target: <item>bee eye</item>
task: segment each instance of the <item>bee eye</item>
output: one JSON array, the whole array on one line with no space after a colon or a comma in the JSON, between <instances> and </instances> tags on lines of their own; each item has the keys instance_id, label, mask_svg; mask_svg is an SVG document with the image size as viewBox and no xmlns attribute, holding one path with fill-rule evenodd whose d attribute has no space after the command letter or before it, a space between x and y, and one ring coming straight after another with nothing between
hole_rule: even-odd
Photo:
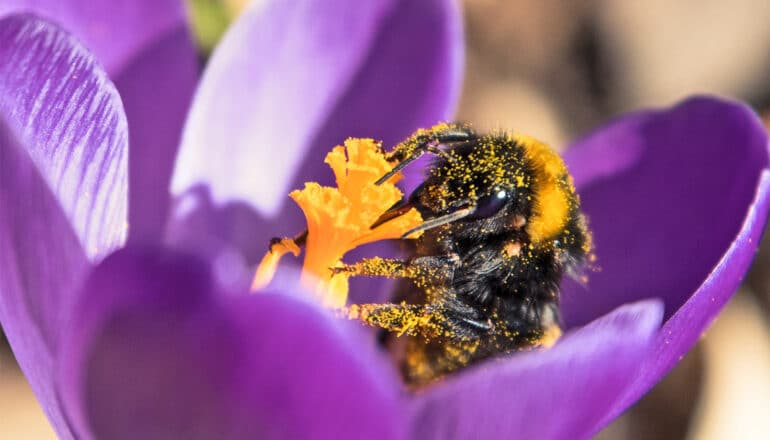
<instances>
[{"instance_id":1,"label":"bee eye","mask_svg":"<svg viewBox=\"0 0 770 440\"><path fill-rule=\"evenodd\" d=\"M475 219L488 218L493 216L502 209L511 198L511 193L503 189L497 189L491 193L480 198L477 202L477 207L474 213L467 218Z\"/></svg>"}]
</instances>

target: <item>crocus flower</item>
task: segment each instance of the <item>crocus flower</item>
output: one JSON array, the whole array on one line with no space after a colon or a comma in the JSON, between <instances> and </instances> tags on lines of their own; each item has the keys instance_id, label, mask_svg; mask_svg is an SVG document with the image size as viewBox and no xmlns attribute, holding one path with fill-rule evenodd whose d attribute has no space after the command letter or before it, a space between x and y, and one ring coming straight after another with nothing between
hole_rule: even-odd
<instances>
[{"instance_id":1,"label":"crocus flower","mask_svg":"<svg viewBox=\"0 0 770 440\"><path fill-rule=\"evenodd\" d=\"M348 136L381 138L389 145L414 129L448 117L455 99L461 43L455 7L451 2L333 1L325 3L288 1L260 3L244 14L214 53L189 114L173 181L177 202L163 241L143 238L125 246L127 189L128 122L114 86L84 48L63 30L28 15L12 16L0 22L0 320L21 366L58 434L64 438L582 438L596 432L658 381L694 343L736 289L753 256L768 213L768 137L755 115L741 104L713 98L694 98L670 108L626 115L571 145L566 157L591 223L600 269L585 286L566 284L563 295L566 335L550 350L519 353L471 367L415 394L406 392L390 363L356 324L338 320L306 296L286 275L258 295L247 295L242 274L264 252L268 237L300 231L303 217L285 196L302 181L329 181L322 157Z\"/></svg>"}]
</instances>

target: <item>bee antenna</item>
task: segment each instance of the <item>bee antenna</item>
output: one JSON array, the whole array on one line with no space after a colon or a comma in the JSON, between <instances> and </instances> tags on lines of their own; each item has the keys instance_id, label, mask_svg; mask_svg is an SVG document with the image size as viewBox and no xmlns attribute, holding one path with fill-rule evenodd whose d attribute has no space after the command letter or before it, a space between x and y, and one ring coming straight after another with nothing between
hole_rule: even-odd
<instances>
[{"instance_id":1,"label":"bee antenna","mask_svg":"<svg viewBox=\"0 0 770 440\"><path fill-rule=\"evenodd\" d=\"M462 219L472 214L476 211L476 205L472 205L465 208L460 209L443 216L428 220L408 231L401 236L402 239L406 238L413 234L428 230L446 224Z\"/></svg>"},{"instance_id":2,"label":"bee antenna","mask_svg":"<svg viewBox=\"0 0 770 440\"><path fill-rule=\"evenodd\" d=\"M375 182L375 185L381 185L404 168L410 163L414 161L423 155L427 151L424 149L419 149L412 155L403 160L387 173L380 178Z\"/></svg>"},{"instance_id":3,"label":"bee antenna","mask_svg":"<svg viewBox=\"0 0 770 440\"><path fill-rule=\"evenodd\" d=\"M461 129L450 130L433 136L428 140L422 142L413 150L409 156L405 158L390 171L376 181L374 185L380 185L427 152L442 157L447 160L454 160L454 158L438 147L442 145L467 142L475 136L473 132L466 128Z\"/></svg>"}]
</instances>

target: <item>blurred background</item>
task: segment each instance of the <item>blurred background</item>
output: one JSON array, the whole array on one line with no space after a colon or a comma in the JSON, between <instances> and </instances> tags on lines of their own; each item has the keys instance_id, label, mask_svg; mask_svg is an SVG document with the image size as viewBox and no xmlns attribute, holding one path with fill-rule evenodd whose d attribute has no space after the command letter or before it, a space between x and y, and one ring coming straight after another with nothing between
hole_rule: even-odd
<instances>
[{"instance_id":1,"label":"blurred background","mask_svg":"<svg viewBox=\"0 0 770 440\"><path fill-rule=\"evenodd\" d=\"M708 92L748 101L770 124L770 2L763 0L697 0L628 2L601 0L463 0L467 38L466 80L457 119L472 121L479 128L515 128L560 147L615 115L635 108L668 105L689 94ZM744 285L702 339L667 378L625 414L598 435L597 439L770 439L770 240L766 238ZM0 438L55 438L15 362L4 339L0 337ZM248 0L187 0L203 58Z\"/></svg>"}]
</instances>

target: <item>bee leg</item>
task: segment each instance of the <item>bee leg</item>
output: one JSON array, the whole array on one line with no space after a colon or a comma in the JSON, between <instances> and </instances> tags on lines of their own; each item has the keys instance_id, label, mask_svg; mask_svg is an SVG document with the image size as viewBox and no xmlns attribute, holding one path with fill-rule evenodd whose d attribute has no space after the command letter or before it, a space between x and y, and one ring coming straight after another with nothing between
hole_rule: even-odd
<instances>
[{"instance_id":1,"label":"bee leg","mask_svg":"<svg viewBox=\"0 0 770 440\"><path fill-rule=\"evenodd\" d=\"M397 336L407 335L414 336L420 336L427 339L448 338L453 340L464 339L457 333L452 321L446 314L444 308L427 305L416 305L403 303L397 304L369 304L353 305L344 312L347 318L361 321L371 326L382 328L391 332L397 333Z\"/></svg>"},{"instance_id":2,"label":"bee leg","mask_svg":"<svg viewBox=\"0 0 770 440\"><path fill-rule=\"evenodd\" d=\"M346 274L350 276L364 276L394 278L413 278L415 275L414 270L410 267L409 263L401 260L376 257L362 260L356 263L350 265L346 264L330 268L333 274Z\"/></svg>"},{"instance_id":3,"label":"bee leg","mask_svg":"<svg viewBox=\"0 0 770 440\"><path fill-rule=\"evenodd\" d=\"M469 127L462 124L439 124L427 130L419 130L411 136L395 146L386 154L386 159L390 161L400 161L409 160L410 157L428 152L434 147L441 144L467 141L476 135Z\"/></svg>"},{"instance_id":4,"label":"bee leg","mask_svg":"<svg viewBox=\"0 0 770 440\"><path fill-rule=\"evenodd\" d=\"M381 328L400 335L405 333L409 334L413 334L416 328L420 326L420 321L423 320L425 306L421 305L409 305L404 303L398 304L379 304L372 303L368 304L355 304L351 306L343 312L348 319L358 320L371 326Z\"/></svg>"},{"instance_id":5,"label":"bee leg","mask_svg":"<svg viewBox=\"0 0 770 440\"><path fill-rule=\"evenodd\" d=\"M351 276L377 276L391 278L409 278L417 281L434 282L451 279L454 269L461 263L458 254L448 254L446 255L419 257L409 261L405 261L394 259L388 259L377 257L363 260L350 265L344 265L331 268L333 274L345 273Z\"/></svg>"},{"instance_id":6,"label":"bee leg","mask_svg":"<svg viewBox=\"0 0 770 440\"><path fill-rule=\"evenodd\" d=\"M439 148L439 145L451 143L463 142L467 142L475 137L475 133L467 126L460 124L439 124L427 130L419 130L414 134L405 140L398 144L390 151L386 153L386 159L390 162L397 162L397 165L389 172L378 180L376 184L381 184L397 173L409 164L426 153L431 153L437 155L446 155L446 153Z\"/></svg>"}]
</instances>

